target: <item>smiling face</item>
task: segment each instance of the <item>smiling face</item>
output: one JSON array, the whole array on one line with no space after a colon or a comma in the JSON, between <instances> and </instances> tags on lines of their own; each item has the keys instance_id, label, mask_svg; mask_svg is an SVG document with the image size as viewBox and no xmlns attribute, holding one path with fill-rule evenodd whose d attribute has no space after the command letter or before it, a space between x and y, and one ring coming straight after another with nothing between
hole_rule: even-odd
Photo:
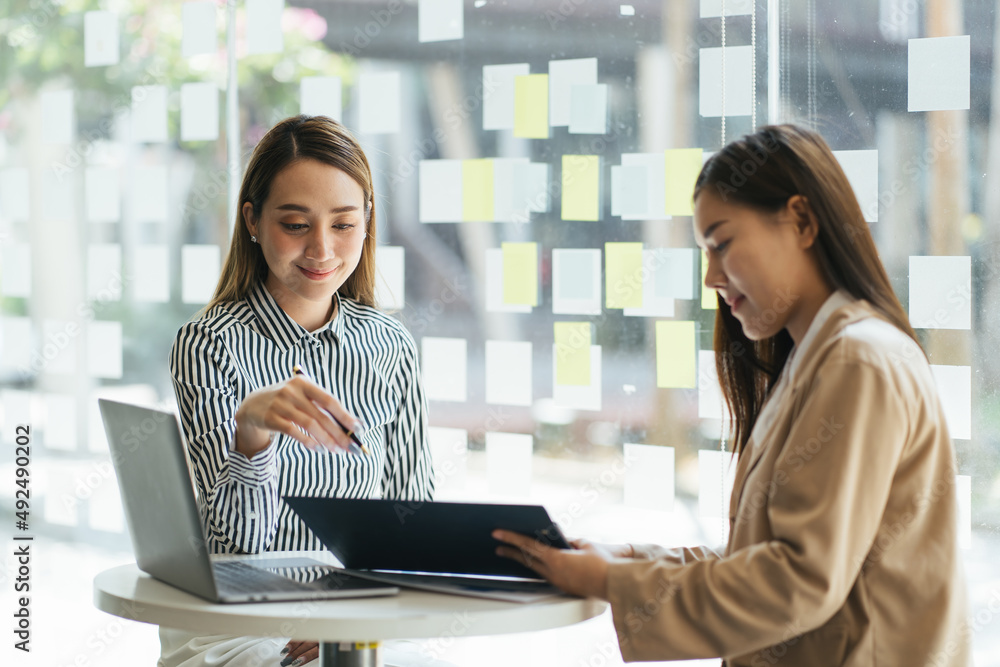
<instances>
[{"instance_id":1,"label":"smiling face","mask_svg":"<svg viewBox=\"0 0 1000 667\"><path fill-rule=\"evenodd\" d=\"M813 250L817 229L802 196L792 197L786 205L776 213L766 213L750 207L725 202L706 189L696 199L694 214L694 230L698 245L706 251L708 258L705 285L718 291L742 326L745 335L752 340L766 339L787 328L795 341L800 341L816 313L833 290L822 276Z\"/></svg>"},{"instance_id":2,"label":"smiling face","mask_svg":"<svg viewBox=\"0 0 1000 667\"><path fill-rule=\"evenodd\" d=\"M312 159L302 159L289 164L274 177L261 211L255 216L251 203L244 203L243 213L250 234L255 236L268 266L268 275L264 285L286 313L309 331L319 328L333 316L333 296L358 266L366 234L366 202L362 186L341 169Z\"/></svg>"}]
</instances>

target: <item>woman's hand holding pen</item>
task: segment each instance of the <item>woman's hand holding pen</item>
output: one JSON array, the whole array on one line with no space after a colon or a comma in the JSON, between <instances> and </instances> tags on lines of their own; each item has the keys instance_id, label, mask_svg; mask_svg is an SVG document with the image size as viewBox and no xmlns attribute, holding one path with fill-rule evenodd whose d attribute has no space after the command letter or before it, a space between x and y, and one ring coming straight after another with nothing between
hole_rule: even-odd
<instances>
[{"instance_id":1,"label":"woman's hand holding pen","mask_svg":"<svg viewBox=\"0 0 1000 667\"><path fill-rule=\"evenodd\" d=\"M530 568L562 590L575 595L607 599L608 564L614 559L625 556L604 545L593 544L585 540L571 540L573 550L556 549L524 535L504 530L497 530L492 533L494 538L506 544L497 548L497 554L513 559Z\"/></svg>"}]
</instances>

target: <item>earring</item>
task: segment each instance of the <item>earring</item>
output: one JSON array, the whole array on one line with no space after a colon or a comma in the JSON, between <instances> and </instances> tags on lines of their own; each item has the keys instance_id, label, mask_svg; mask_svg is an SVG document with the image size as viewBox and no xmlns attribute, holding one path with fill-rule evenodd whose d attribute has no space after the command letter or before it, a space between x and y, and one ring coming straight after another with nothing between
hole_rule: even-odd
<instances>
[{"instance_id":1,"label":"earring","mask_svg":"<svg viewBox=\"0 0 1000 667\"><path fill-rule=\"evenodd\" d=\"M257 243L257 240L255 235L252 235L251 238L252 243Z\"/></svg>"}]
</instances>

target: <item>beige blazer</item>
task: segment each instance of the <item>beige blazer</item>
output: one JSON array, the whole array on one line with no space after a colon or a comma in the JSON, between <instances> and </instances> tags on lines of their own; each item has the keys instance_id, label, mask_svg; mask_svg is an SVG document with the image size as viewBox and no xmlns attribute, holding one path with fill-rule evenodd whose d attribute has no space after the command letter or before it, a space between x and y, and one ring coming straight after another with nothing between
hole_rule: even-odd
<instances>
[{"instance_id":1,"label":"beige blazer","mask_svg":"<svg viewBox=\"0 0 1000 667\"><path fill-rule=\"evenodd\" d=\"M957 551L954 453L930 368L916 344L861 300L833 310L796 363L793 375L785 369L737 465L730 509L731 534L723 555L705 548L668 550L636 546L637 559L615 561L609 568L608 591L623 658L627 661L688 659L721 656L729 666L963 666L971 664L965 583Z\"/></svg>"}]
</instances>

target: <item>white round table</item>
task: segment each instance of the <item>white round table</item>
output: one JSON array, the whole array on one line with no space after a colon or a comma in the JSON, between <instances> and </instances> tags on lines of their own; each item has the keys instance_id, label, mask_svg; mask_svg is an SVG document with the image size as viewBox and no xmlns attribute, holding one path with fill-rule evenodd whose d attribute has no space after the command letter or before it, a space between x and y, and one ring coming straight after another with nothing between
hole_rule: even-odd
<instances>
[{"instance_id":1,"label":"white round table","mask_svg":"<svg viewBox=\"0 0 1000 667\"><path fill-rule=\"evenodd\" d=\"M191 631L248 636L290 637L321 642L320 667L335 665L378 665L380 660L377 641L391 639L491 635L545 630L588 620L604 612L608 603L598 600L559 596L527 603L501 601L404 589L396 596L316 601L271 602L240 604L215 604L161 582L140 571L134 563L109 569L97 575L94 581L94 603L98 609L123 618ZM343 658L343 650L358 652L354 658ZM296 555L317 556L313 551Z\"/></svg>"}]
</instances>

